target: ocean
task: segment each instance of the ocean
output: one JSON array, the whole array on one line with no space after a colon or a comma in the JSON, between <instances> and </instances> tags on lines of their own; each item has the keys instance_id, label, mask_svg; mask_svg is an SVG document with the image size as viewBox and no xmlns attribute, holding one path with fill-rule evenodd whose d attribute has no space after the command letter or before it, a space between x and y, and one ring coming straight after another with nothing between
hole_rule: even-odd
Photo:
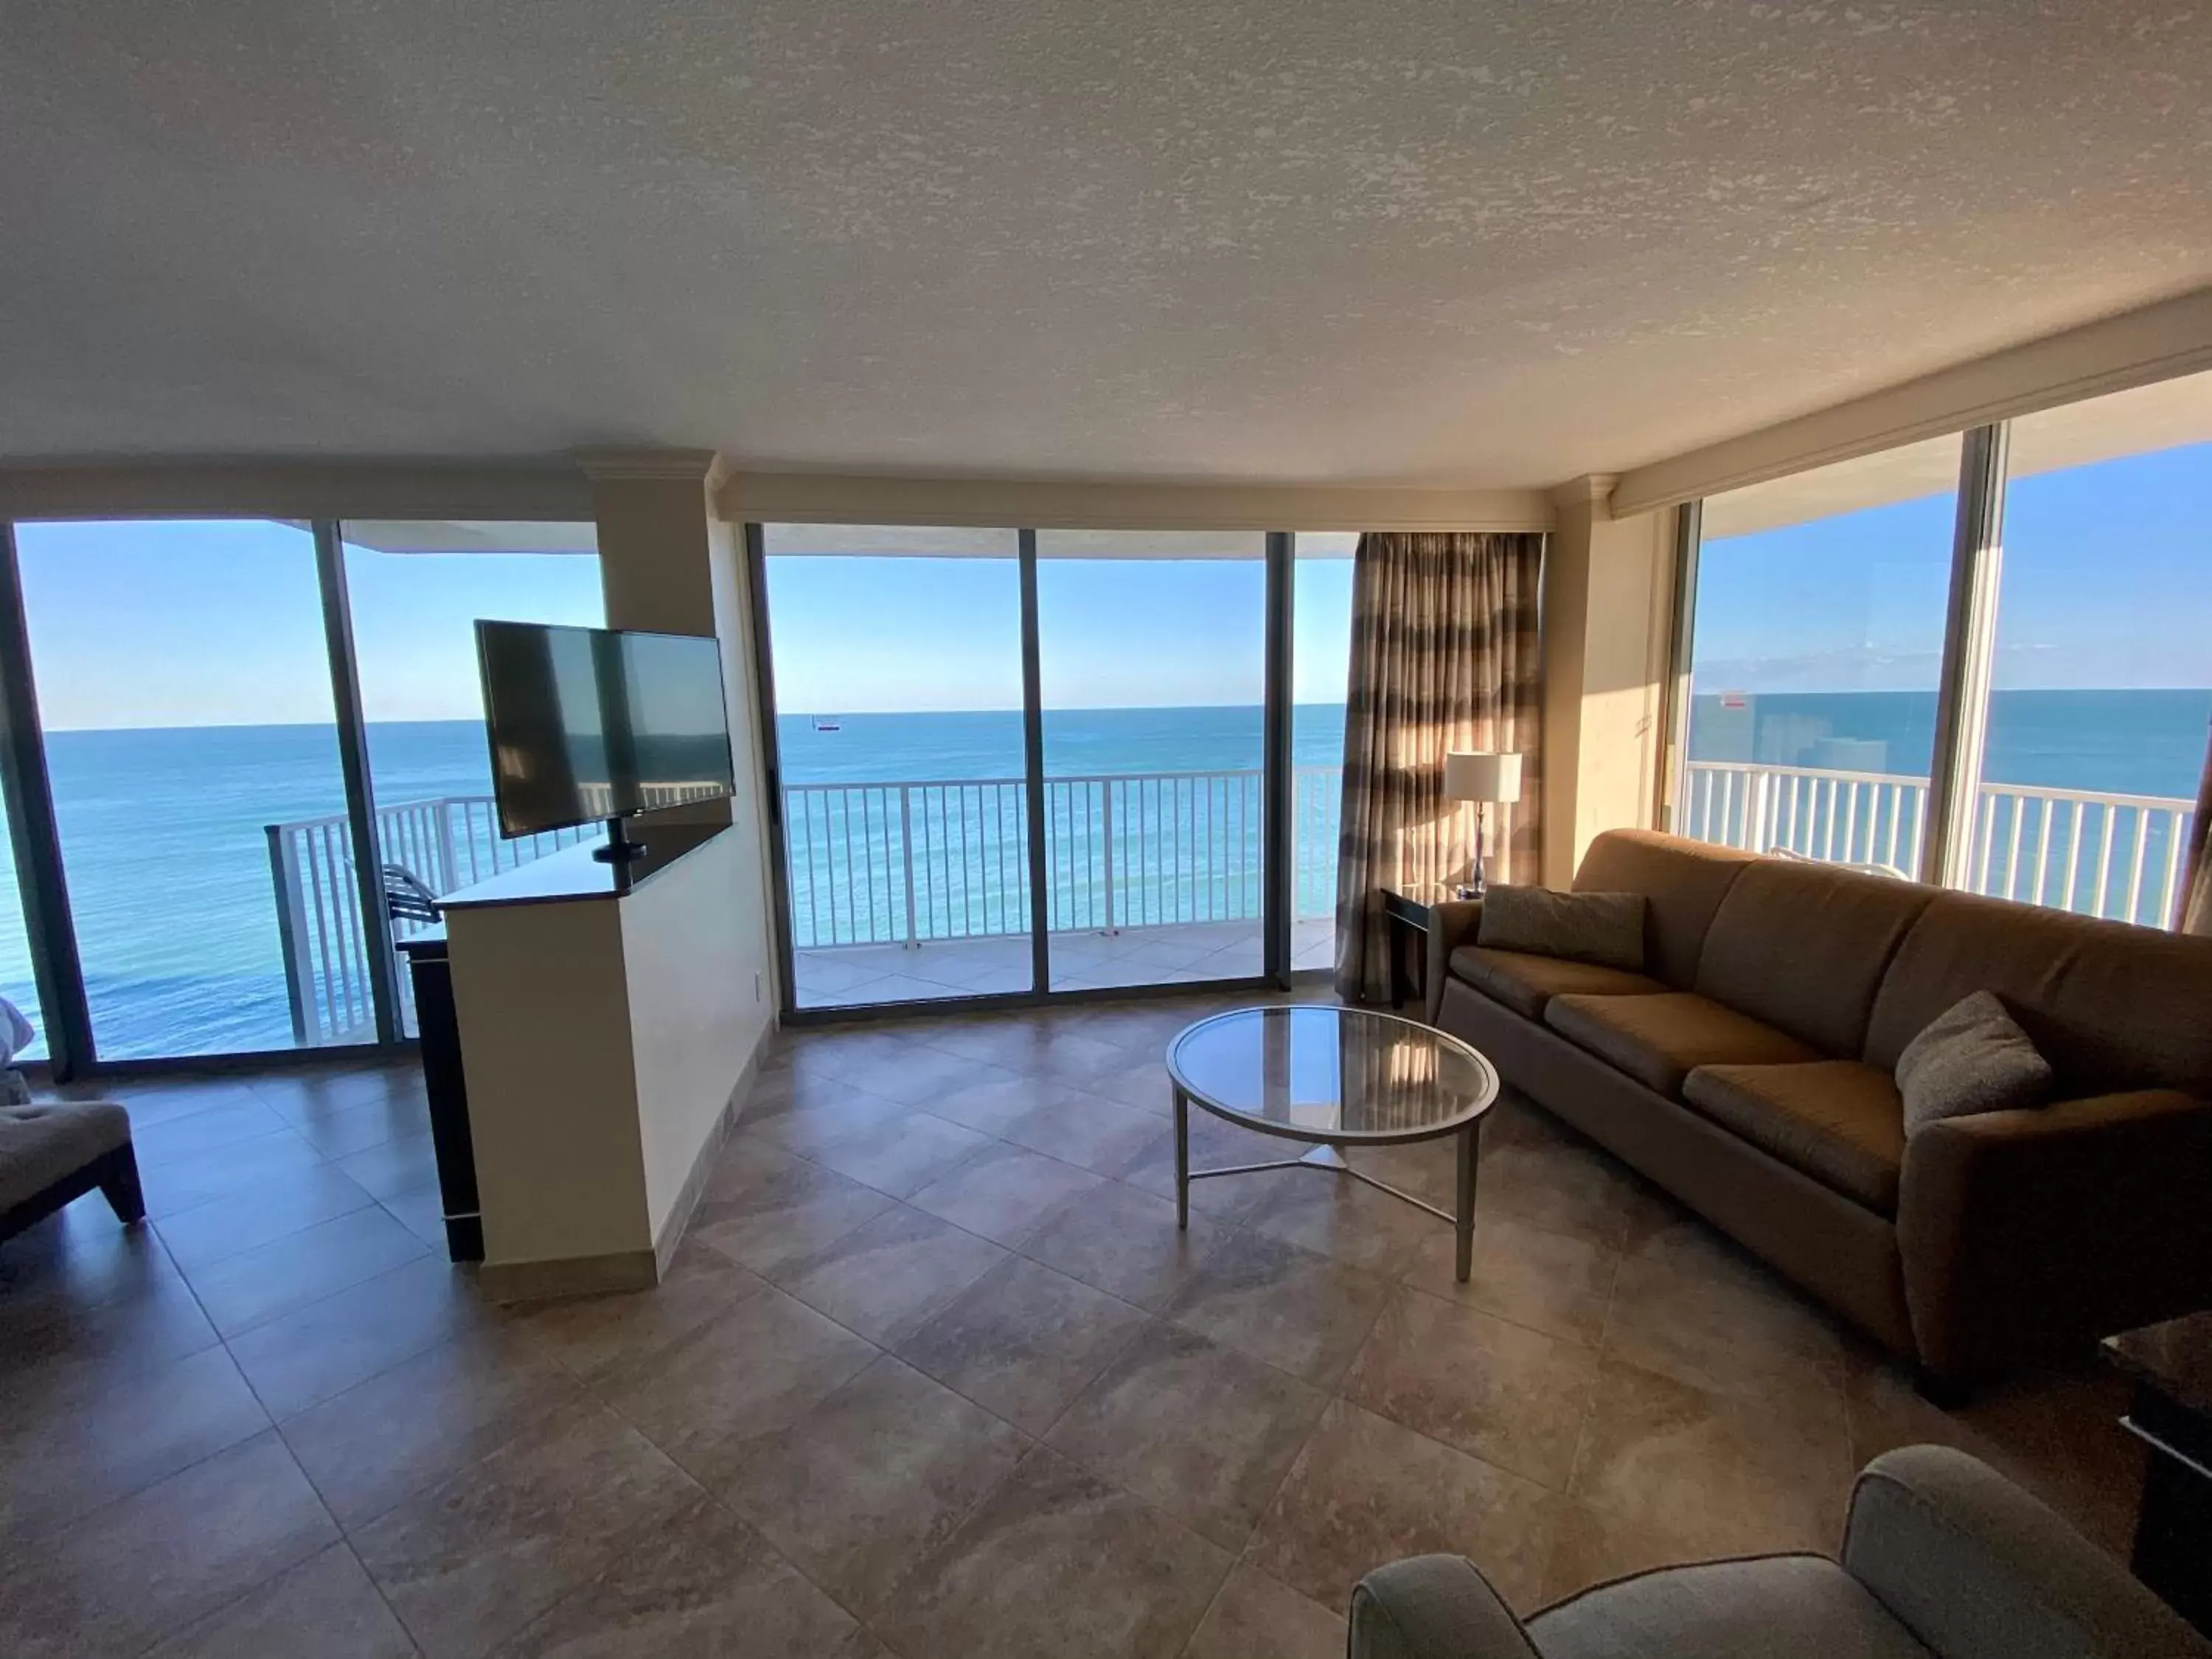
<instances>
[{"instance_id":1,"label":"ocean","mask_svg":"<svg viewBox=\"0 0 2212 1659\"><path fill-rule=\"evenodd\" d=\"M265 825L343 814L334 731L326 726L274 726L50 732L48 755L71 902L100 1054L113 1059L288 1047L292 1040ZM1992 781L2182 798L2196 793L2212 702L2211 690L1998 692L1993 705L1987 769ZM787 786L1017 778L1020 774L1021 720L1014 712L873 715L830 711L782 716L778 728ZM1934 709L1929 694L1859 693L1749 697L1741 709L1702 696L1692 706L1692 757L1924 773ZM1106 775L1258 770L1261 713L1255 708L1048 711L1044 717L1047 775L1058 780ZM490 793L481 726L461 721L373 724L368 730L379 804ZM0 988L40 1024L20 908L0 897ZM1341 761L1342 707L1301 705L1294 713L1294 763L1332 768ZM1231 819L1241 858L1257 844L1257 823ZM1325 856L1301 885L1327 885ZM1327 824L1299 838L1329 846Z\"/></svg>"}]
</instances>

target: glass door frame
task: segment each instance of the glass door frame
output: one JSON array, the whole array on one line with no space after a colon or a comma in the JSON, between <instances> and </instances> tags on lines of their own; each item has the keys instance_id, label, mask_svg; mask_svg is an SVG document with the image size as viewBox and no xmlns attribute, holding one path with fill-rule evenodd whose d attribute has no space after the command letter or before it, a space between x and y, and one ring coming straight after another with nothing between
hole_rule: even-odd
<instances>
[{"instance_id":1,"label":"glass door frame","mask_svg":"<svg viewBox=\"0 0 2212 1659\"><path fill-rule=\"evenodd\" d=\"M1028 989L910 1001L802 1007L796 1001L790 881L763 523L748 520L742 526L762 766L781 1020L794 1026L921 1018L976 1011L1243 990L1287 990L1295 979L1316 979L1322 969L1295 975L1291 969L1293 868L1291 853L1292 536L1285 532L1264 532L1263 823L1262 839L1262 972L1247 977L1057 991L1050 989L1048 861L1036 527L1017 527L1031 976Z\"/></svg>"}]
</instances>

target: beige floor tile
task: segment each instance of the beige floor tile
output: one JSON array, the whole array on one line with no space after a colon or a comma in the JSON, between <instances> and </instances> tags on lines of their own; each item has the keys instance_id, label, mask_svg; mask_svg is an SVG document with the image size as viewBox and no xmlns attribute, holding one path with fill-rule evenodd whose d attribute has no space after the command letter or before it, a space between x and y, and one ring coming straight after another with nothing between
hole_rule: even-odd
<instances>
[{"instance_id":1,"label":"beige floor tile","mask_svg":"<svg viewBox=\"0 0 2212 1659\"><path fill-rule=\"evenodd\" d=\"M14 1659L46 1659L46 1656L142 1652L157 1639L216 1611L288 1567L337 1541L337 1528L276 1435L264 1433L91 1514L46 1538L34 1554L12 1555L6 1594L0 1596L0 1650Z\"/></svg>"},{"instance_id":2,"label":"beige floor tile","mask_svg":"<svg viewBox=\"0 0 2212 1659\"><path fill-rule=\"evenodd\" d=\"M1343 1395L1370 1411L1557 1492L1566 1488L1599 1371L1597 1356L1584 1347L1411 1289L1401 1288L1385 1308L1343 1384Z\"/></svg>"},{"instance_id":3,"label":"beige floor tile","mask_svg":"<svg viewBox=\"0 0 2212 1659\"><path fill-rule=\"evenodd\" d=\"M380 1206L358 1210L204 1267L186 1268L186 1276L210 1319L226 1337L235 1337L256 1326L377 1277L401 1263L422 1259L429 1253L423 1242Z\"/></svg>"},{"instance_id":4,"label":"beige floor tile","mask_svg":"<svg viewBox=\"0 0 2212 1659\"><path fill-rule=\"evenodd\" d=\"M1389 1281L1260 1234L1243 1231L1217 1250L1165 1309L1165 1316L1179 1324L1320 1386L1333 1386L1351 1364L1389 1294Z\"/></svg>"},{"instance_id":5,"label":"beige floor tile","mask_svg":"<svg viewBox=\"0 0 2212 1659\"><path fill-rule=\"evenodd\" d=\"M314 1659L412 1659L417 1650L349 1547L339 1542L283 1572L156 1647L148 1659L278 1659L290 1655Z\"/></svg>"},{"instance_id":6,"label":"beige floor tile","mask_svg":"<svg viewBox=\"0 0 2212 1659\"><path fill-rule=\"evenodd\" d=\"M1132 1338L1145 1319L1139 1310L1024 1258L1016 1258L1005 1263L896 1346L901 1356L931 1376L1030 1433L1043 1433L1081 1390Z\"/></svg>"},{"instance_id":7,"label":"beige floor tile","mask_svg":"<svg viewBox=\"0 0 2212 1659\"><path fill-rule=\"evenodd\" d=\"M495 1328L466 1332L284 1422L280 1431L340 1522L353 1528L494 1450L543 1417L580 1396L576 1381L513 1333Z\"/></svg>"},{"instance_id":8,"label":"beige floor tile","mask_svg":"<svg viewBox=\"0 0 2212 1659\"><path fill-rule=\"evenodd\" d=\"M106 1388L85 1391L61 1409L30 1414L0 1414L0 1553L19 1559L52 1530L118 1498L127 1496L268 1428L270 1419L225 1349L212 1347L153 1370L114 1379Z\"/></svg>"},{"instance_id":9,"label":"beige floor tile","mask_svg":"<svg viewBox=\"0 0 2212 1659\"><path fill-rule=\"evenodd\" d=\"M200 1111L143 1122L133 1116L132 1145L143 1171L158 1169L174 1160L236 1145L290 1128L289 1123L247 1090L242 1087L234 1093L215 1100Z\"/></svg>"},{"instance_id":10,"label":"beige floor tile","mask_svg":"<svg viewBox=\"0 0 2212 1659\"><path fill-rule=\"evenodd\" d=\"M1249 1224L1274 1238L1387 1277L1395 1277L1415 1259L1424 1245L1455 1237L1452 1224L1347 1176L1317 1170L1287 1172L1261 1207L1254 1212Z\"/></svg>"},{"instance_id":11,"label":"beige floor tile","mask_svg":"<svg viewBox=\"0 0 2212 1659\"><path fill-rule=\"evenodd\" d=\"M1017 1249L1059 1207L1074 1194L1095 1189L1102 1178L1074 1166L1001 1142L984 1150L947 1176L920 1189L910 1200L915 1206L967 1231Z\"/></svg>"},{"instance_id":12,"label":"beige floor tile","mask_svg":"<svg viewBox=\"0 0 2212 1659\"><path fill-rule=\"evenodd\" d=\"M689 1508L700 1495L697 1486L644 1438L605 1408L580 1401L542 1419L489 1456L380 1517L352 1535L355 1551L410 1634L430 1659L483 1654L561 1600L568 1590L611 1565L635 1536Z\"/></svg>"},{"instance_id":13,"label":"beige floor tile","mask_svg":"<svg viewBox=\"0 0 2212 1659\"><path fill-rule=\"evenodd\" d=\"M1530 1607L1540 1593L1561 1500L1539 1486L1340 1401L1332 1402L1263 1520L1246 1555L1249 1563L1326 1607L1346 1606L1353 1584L1371 1568L1410 1555L1445 1552L1469 1556L1516 1609Z\"/></svg>"},{"instance_id":14,"label":"beige floor tile","mask_svg":"<svg viewBox=\"0 0 2212 1659\"><path fill-rule=\"evenodd\" d=\"M1852 1474L1840 1384L1800 1393L1776 1392L1753 1408L1741 1395L1714 1394L1610 1359L1601 1368L1568 1490L1572 1498L1624 1528L1674 1538L1709 1556L1792 1549L1831 1551L1838 1545Z\"/></svg>"},{"instance_id":15,"label":"beige floor tile","mask_svg":"<svg viewBox=\"0 0 2212 1659\"><path fill-rule=\"evenodd\" d=\"M1272 1367L1174 1326L1154 1322L1127 1345L1061 1416L1046 1439L1054 1449L1158 1507L1226 1549L1241 1548L1328 1401L1322 1393Z\"/></svg>"},{"instance_id":16,"label":"beige floor tile","mask_svg":"<svg viewBox=\"0 0 2212 1659\"><path fill-rule=\"evenodd\" d=\"M989 1136L915 1109L808 1152L811 1160L878 1190L901 1199L952 1170L993 1143Z\"/></svg>"},{"instance_id":17,"label":"beige floor tile","mask_svg":"<svg viewBox=\"0 0 2212 1659\"><path fill-rule=\"evenodd\" d=\"M1117 1176L1144 1152L1158 1131L1158 1118L1095 1096L1072 1091L1064 1097L1042 1105L1000 1131L1006 1140L1105 1176Z\"/></svg>"},{"instance_id":18,"label":"beige floor tile","mask_svg":"<svg viewBox=\"0 0 2212 1659\"><path fill-rule=\"evenodd\" d=\"M231 1146L198 1151L141 1171L148 1214L158 1221L229 1195L273 1188L324 1163L321 1153L288 1129Z\"/></svg>"},{"instance_id":19,"label":"beige floor tile","mask_svg":"<svg viewBox=\"0 0 2212 1659\"><path fill-rule=\"evenodd\" d=\"M718 1483L720 1495L810 1577L845 1606L866 1612L880 1609L899 1578L1013 1469L1030 1442L1008 1424L886 1354L785 1431L750 1442Z\"/></svg>"},{"instance_id":20,"label":"beige floor tile","mask_svg":"<svg viewBox=\"0 0 2212 1659\"><path fill-rule=\"evenodd\" d=\"M645 1529L626 1555L609 1571L572 1591L500 1650L501 1659L676 1659L676 1656L775 1656L777 1659L866 1659L873 1643L852 1616L808 1581L752 1528L720 1505L703 1500L661 1525Z\"/></svg>"},{"instance_id":21,"label":"beige floor tile","mask_svg":"<svg viewBox=\"0 0 2212 1659\"><path fill-rule=\"evenodd\" d=\"M1485 1213L1479 1201L1468 1279L1463 1285L1456 1279L1455 1240L1450 1229L1441 1227L1421 1244L1404 1267L1404 1281L1427 1291L1551 1334L1595 1347L1602 1340L1619 1263L1618 1255L1583 1238L1544 1231L1510 1218Z\"/></svg>"},{"instance_id":22,"label":"beige floor tile","mask_svg":"<svg viewBox=\"0 0 2212 1659\"><path fill-rule=\"evenodd\" d=\"M651 1290L522 1304L508 1310L509 1324L567 1370L588 1381L600 1378L623 1365L641 1364L762 1287L763 1280L693 1237L678 1247L667 1275Z\"/></svg>"},{"instance_id":23,"label":"beige floor tile","mask_svg":"<svg viewBox=\"0 0 2212 1659\"><path fill-rule=\"evenodd\" d=\"M750 1158L759 1149L732 1147L732 1154L708 1184L690 1227L690 1238L720 1253L756 1273L766 1274L808 1257L889 1208L894 1201L889 1195L811 1163L769 1152L763 1156L776 1162L738 1163L737 1158ZM741 1187L733 1177L739 1167L752 1173ZM726 1184L719 1178L726 1173L733 1178Z\"/></svg>"},{"instance_id":24,"label":"beige floor tile","mask_svg":"<svg viewBox=\"0 0 2212 1659\"><path fill-rule=\"evenodd\" d=\"M1007 1257L1006 1249L901 1203L811 1255L778 1268L770 1277L791 1295L872 1341L887 1346L898 1340Z\"/></svg>"},{"instance_id":25,"label":"beige floor tile","mask_svg":"<svg viewBox=\"0 0 2212 1659\"><path fill-rule=\"evenodd\" d=\"M1229 1236L1228 1227L1194 1210L1187 1228L1178 1228L1173 1201L1119 1182L1112 1182L1068 1200L1024 1245L1023 1253L1050 1267L1149 1310L1164 1307Z\"/></svg>"},{"instance_id":26,"label":"beige floor tile","mask_svg":"<svg viewBox=\"0 0 2212 1659\"><path fill-rule=\"evenodd\" d=\"M233 1338L230 1351L264 1406L276 1419L287 1419L498 1315L478 1299L471 1276L447 1261L425 1255Z\"/></svg>"},{"instance_id":27,"label":"beige floor tile","mask_svg":"<svg viewBox=\"0 0 2212 1659\"><path fill-rule=\"evenodd\" d=\"M1059 1102L1085 1097L1065 1085L1014 1073L1006 1073L984 1081L961 1082L930 1100L929 1113L993 1137L1002 1137L1011 1126L1041 1108Z\"/></svg>"},{"instance_id":28,"label":"beige floor tile","mask_svg":"<svg viewBox=\"0 0 2212 1659\"><path fill-rule=\"evenodd\" d=\"M88 1304L33 1291L19 1304L0 1299L0 1412L26 1420L71 1410L76 1400L124 1378L155 1370L216 1345L219 1337L186 1284L149 1233L138 1231L147 1254L133 1255L130 1285Z\"/></svg>"},{"instance_id":29,"label":"beige floor tile","mask_svg":"<svg viewBox=\"0 0 2212 1659\"><path fill-rule=\"evenodd\" d=\"M1526 1143L1491 1137L1486 1132L1485 1151L1479 1167L1477 1214L1503 1214L1547 1230L1580 1237L1602 1249L1618 1249L1626 1240L1640 1195L1636 1181L1623 1167L1592 1146L1563 1141Z\"/></svg>"},{"instance_id":30,"label":"beige floor tile","mask_svg":"<svg viewBox=\"0 0 2212 1659\"><path fill-rule=\"evenodd\" d=\"M1194 1630L1232 1565L1229 1555L1139 1501L1040 1448L902 1583L878 1629L902 1654L960 1654L963 1659L1032 1659L1043 1653L1073 1659L1176 1653Z\"/></svg>"},{"instance_id":31,"label":"beige floor tile","mask_svg":"<svg viewBox=\"0 0 2212 1659\"><path fill-rule=\"evenodd\" d=\"M1345 1615L1307 1599L1247 1565L1233 1569L1184 1652L1185 1659L1340 1659L1346 1650L1346 1633Z\"/></svg>"},{"instance_id":32,"label":"beige floor tile","mask_svg":"<svg viewBox=\"0 0 2212 1659\"><path fill-rule=\"evenodd\" d=\"M664 1348L593 1384L597 1392L665 1451L710 1486L747 1438L784 1430L868 1364L878 1350L861 1338L773 1288L766 1286Z\"/></svg>"},{"instance_id":33,"label":"beige floor tile","mask_svg":"<svg viewBox=\"0 0 2212 1659\"><path fill-rule=\"evenodd\" d=\"M379 1199L411 1191L434 1182L438 1175L432 1137L426 1132L392 1139L334 1159L335 1166Z\"/></svg>"},{"instance_id":34,"label":"beige floor tile","mask_svg":"<svg viewBox=\"0 0 2212 1659\"><path fill-rule=\"evenodd\" d=\"M806 1090L783 1111L766 1115L747 1114L739 1122L744 1132L796 1154L805 1155L905 1119L912 1109L862 1089L842 1076L826 1091Z\"/></svg>"},{"instance_id":35,"label":"beige floor tile","mask_svg":"<svg viewBox=\"0 0 2212 1659\"><path fill-rule=\"evenodd\" d=\"M161 1237L179 1265L194 1267L208 1265L374 1204L368 1192L336 1169L319 1166L301 1170L252 1191L231 1194L164 1218L155 1224Z\"/></svg>"}]
</instances>

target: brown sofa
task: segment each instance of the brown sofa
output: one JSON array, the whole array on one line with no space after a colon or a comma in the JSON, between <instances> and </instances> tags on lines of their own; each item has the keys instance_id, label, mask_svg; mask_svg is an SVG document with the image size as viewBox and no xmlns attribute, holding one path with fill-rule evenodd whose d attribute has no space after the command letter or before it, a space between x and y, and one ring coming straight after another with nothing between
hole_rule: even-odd
<instances>
[{"instance_id":1,"label":"brown sofa","mask_svg":"<svg viewBox=\"0 0 2212 1659\"><path fill-rule=\"evenodd\" d=\"M1612 831L1594 841L1574 881L1577 890L1639 892L1647 899L1644 973L1477 947L1480 902L1438 906L1428 944L1428 1018L1489 1054L1507 1084L1589 1134L1943 1387L1951 1388L2078 1347L2091 1338L2212 1304L2212 943L1814 864L1764 858L1645 831ZM2057 1073L2055 1104L1942 1121L1906 1139L1893 1068L1905 1043L1961 997L1984 988L2002 995Z\"/></svg>"}]
</instances>

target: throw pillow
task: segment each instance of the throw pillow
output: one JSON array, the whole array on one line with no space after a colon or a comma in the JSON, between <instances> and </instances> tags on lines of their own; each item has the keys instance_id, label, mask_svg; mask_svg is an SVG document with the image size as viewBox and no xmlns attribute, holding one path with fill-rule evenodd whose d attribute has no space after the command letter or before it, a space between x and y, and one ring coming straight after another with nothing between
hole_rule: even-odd
<instances>
[{"instance_id":1,"label":"throw pillow","mask_svg":"<svg viewBox=\"0 0 2212 1659\"><path fill-rule=\"evenodd\" d=\"M1645 964L1645 899L1641 894L1602 892L1563 893L1539 887L1493 884L1486 892L1475 943L1484 948L1540 954L1640 972Z\"/></svg>"},{"instance_id":2,"label":"throw pillow","mask_svg":"<svg viewBox=\"0 0 2212 1659\"><path fill-rule=\"evenodd\" d=\"M1904 1125L1908 1135L1929 1123L1955 1116L2042 1105L2050 1097L2054 1081L2052 1068L1996 994L1985 990L1969 994L1925 1028L1899 1054L1895 1073L1904 1103Z\"/></svg>"}]
</instances>

